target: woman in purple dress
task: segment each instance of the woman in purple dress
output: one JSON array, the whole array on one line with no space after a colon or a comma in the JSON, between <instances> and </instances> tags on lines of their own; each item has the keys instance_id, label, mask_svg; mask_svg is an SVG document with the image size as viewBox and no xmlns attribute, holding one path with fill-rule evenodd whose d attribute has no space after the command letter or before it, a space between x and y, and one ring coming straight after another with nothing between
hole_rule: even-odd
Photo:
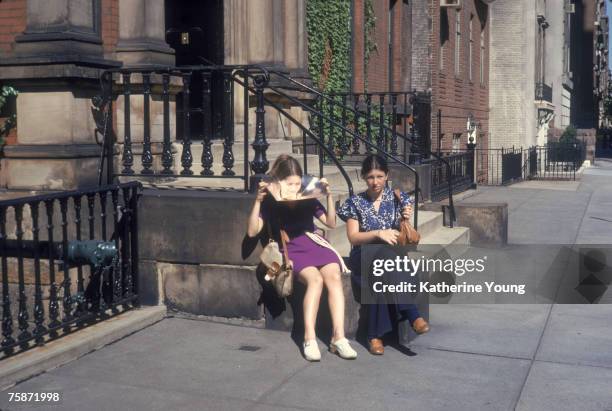
<instances>
[{"instance_id":1,"label":"woman in purple dress","mask_svg":"<svg viewBox=\"0 0 612 411\"><path fill-rule=\"evenodd\" d=\"M268 194L267 183L261 182L248 222L247 235L252 238L259 234L266 224L270 224L271 231L278 241L279 229L284 229L288 235L287 251L296 279L306 286L306 290L303 303L304 333L303 352L306 359L310 361L319 361L321 356L316 339L315 324L323 286L327 287L333 330L330 351L346 359L355 359L357 354L350 345L344 334L344 315L345 303L341 275L341 268L344 264L335 251L323 245L326 241L315 241L312 237L319 238L315 232L314 217L318 218L325 226L334 229L336 222L334 201L331 194L327 194L327 209L317 200L307 200L286 204L281 208ZM301 185L303 173L299 161L288 155L281 155L275 161L269 173L275 179L289 192L297 193ZM329 184L322 178L322 183L327 184L329 193Z\"/></svg>"}]
</instances>

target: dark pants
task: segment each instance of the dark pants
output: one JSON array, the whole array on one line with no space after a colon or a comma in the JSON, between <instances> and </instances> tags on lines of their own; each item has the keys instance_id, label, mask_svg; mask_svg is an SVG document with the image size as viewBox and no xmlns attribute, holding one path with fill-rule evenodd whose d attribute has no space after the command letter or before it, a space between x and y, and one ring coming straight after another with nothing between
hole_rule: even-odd
<instances>
[{"instance_id":1,"label":"dark pants","mask_svg":"<svg viewBox=\"0 0 612 411\"><path fill-rule=\"evenodd\" d=\"M367 333L368 340L375 338L379 338L396 329L399 322L403 321L407 321L412 325L415 320L421 316L415 304L395 303L381 303L379 304L368 304L367 307L368 316ZM354 248L351 252L349 260L349 265L352 272L352 279L358 286L362 287L361 262L361 253L360 248Z\"/></svg>"}]
</instances>

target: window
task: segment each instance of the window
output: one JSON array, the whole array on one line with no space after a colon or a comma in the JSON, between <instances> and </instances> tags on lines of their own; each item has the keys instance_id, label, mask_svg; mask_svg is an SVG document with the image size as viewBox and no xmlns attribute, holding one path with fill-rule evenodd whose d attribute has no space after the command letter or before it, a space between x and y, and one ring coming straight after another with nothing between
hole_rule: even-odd
<instances>
[{"instance_id":1,"label":"window","mask_svg":"<svg viewBox=\"0 0 612 411\"><path fill-rule=\"evenodd\" d=\"M460 151L461 145L461 137L462 133L455 133L453 134L452 143L452 150L453 152L457 152Z\"/></svg>"},{"instance_id":2,"label":"window","mask_svg":"<svg viewBox=\"0 0 612 411\"><path fill-rule=\"evenodd\" d=\"M439 67L441 72L444 68L445 64L445 53L447 46L449 38L449 28L448 15L446 10L442 9L440 17L440 34Z\"/></svg>"},{"instance_id":3,"label":"window","mask_svg":"<svg viewBox=\"0 0 612 411\"><path fill-rule=\"evenodd\" d=\"M483 25L481 26L480 41L480 84L483 85L485 84L485 26Z\"/></svg>"},{"instance_id":4,"label":"window","mask_svg":"<svg viewBox=\"0 0 612 411\"><path fill-rule=\"evenodd\" d=\"M455 73L458 77L461 72L460 66L461 34L461 12L459 8L456 12L456 27L455 50L455 54L454 58L455 62Z\"/></svg>"},{"instance_id":5,"label":"window","mask_svg":"<svg viewBox=\"0 0 612 411\"><path fill-rule=\"evenodd\" d=\"M473 79L473 41L474 43L473 36L473 25L474 15L470 15L469 28L469 55L468 59L469 75L469 80L472 81Z\"/></svg>"}]
</instances>

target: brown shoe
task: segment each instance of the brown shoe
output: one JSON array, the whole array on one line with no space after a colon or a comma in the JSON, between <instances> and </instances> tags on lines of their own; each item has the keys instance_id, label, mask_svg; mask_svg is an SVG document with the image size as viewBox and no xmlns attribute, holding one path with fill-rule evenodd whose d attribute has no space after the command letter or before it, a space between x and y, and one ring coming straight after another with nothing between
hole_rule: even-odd
<instances>
[{"instance_id":1,"label":"brown shoe","mask_svg":"<svg viewBox=\"0 0 612 411\"><path fill-rule=\"evenodd\" d=\"M418 334L423 334L428 332L430 328L428 324L421 316L414 321L413 326L414 331Z\"/></svg>"},{"instance_id":2,"label":"brown shoe","mask_svg":"<svg viewBox=\"0 0 612 411\"><path fill-rule=\"evenodd\" d=\"M369 341L369 352L374 355L383 355L384 353L384 348L382 339L374 338L370 340Z\"/></svg>"}]
</instances>

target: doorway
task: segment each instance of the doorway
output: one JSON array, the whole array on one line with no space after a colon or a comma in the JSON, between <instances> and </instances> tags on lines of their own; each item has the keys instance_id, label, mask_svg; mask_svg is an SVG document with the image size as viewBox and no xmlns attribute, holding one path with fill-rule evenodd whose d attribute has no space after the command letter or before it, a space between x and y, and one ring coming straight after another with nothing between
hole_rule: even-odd
<instances>
[{"instance_id":1,"label":"doorway","mask_svg":"<svg viewBox=\"0 0 612 411\"><path fill-rule=\"evenodd\" d=\"M224 25L223 0L165 0L165 17L166 41L175 51L175 66L197 66L224 65ZM203 107L203 84L201 72L192 74L190 85L190 134L191 140L199 140L203 139L204 121L209 121L212 132L212 138L223 138L232 131L227 125L231 110L231 93L227 89L227 84L221 72L214 72L211 79L211 105L206 111ZM183 92L177 94L177 113L176 134L179 141L183 138Z\"/></svg>"}]
</instances>

